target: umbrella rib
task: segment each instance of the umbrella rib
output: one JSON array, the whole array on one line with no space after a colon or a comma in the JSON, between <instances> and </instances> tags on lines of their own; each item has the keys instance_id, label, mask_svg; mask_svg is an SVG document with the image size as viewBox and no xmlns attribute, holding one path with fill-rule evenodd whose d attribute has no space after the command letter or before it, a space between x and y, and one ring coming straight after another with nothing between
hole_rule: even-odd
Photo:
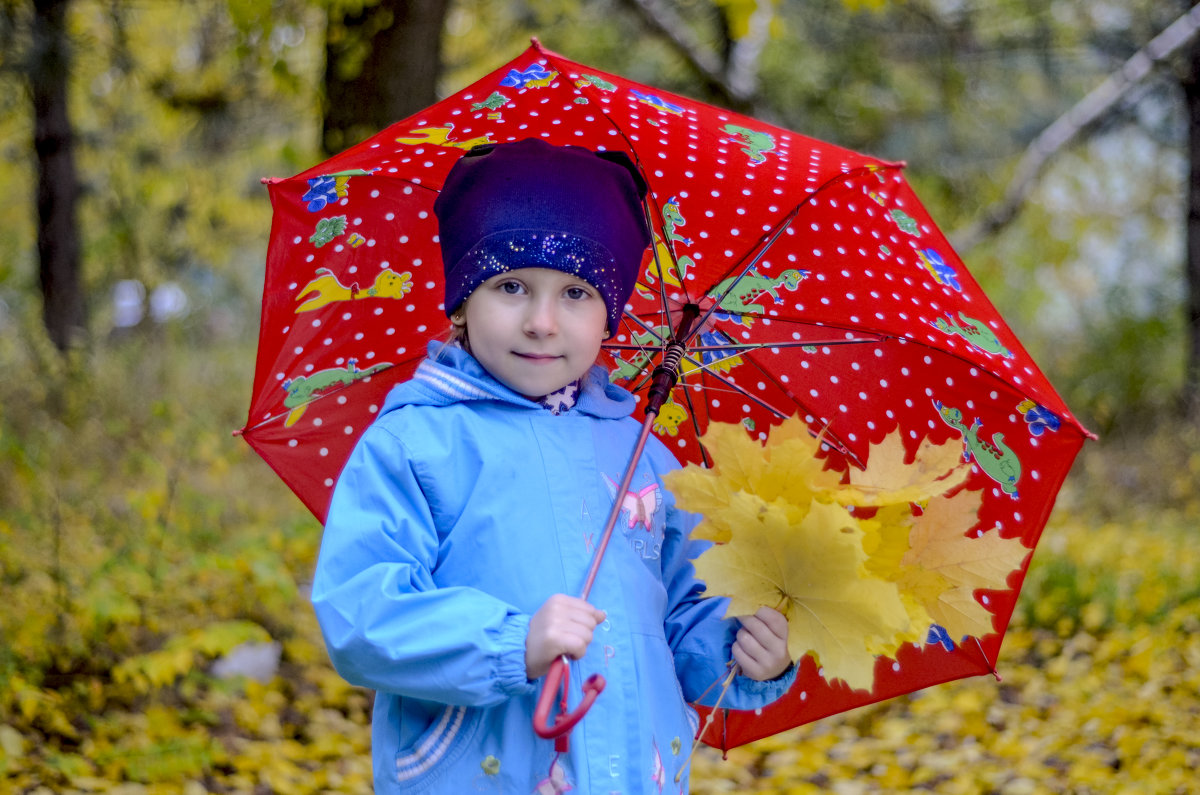
<instances>
[{"instance_id":1,"label":"umbrella rib","mask_svg":"<svg viewBox=\"0 0 1200 795\"><path fill-rule=\"evenodd\" d=\"M607 345L603 346L607 350L616 350L635 351L646 354L646 360L639 368L638 374L649 377L648 370L655 351L661 352L661 349L653 349L647 346L639 345ZM652 336L665 346L667 341L653 328L644 321L636 314L626 310L624 316L642 328L644 332ZM644 379L642 382L632 386L629 391L637 391L645 383Z\"/></svg>"},{"instance_id":2,"label":"umbrella rib","mask_svg":"<svg viewBox=\"0 0 1200 795\"><path fill-rule=\"evenodd\" d=\"M709 375L729 387L732 391L736 392L774 414L778 419L785 419L789 416L773 406L742 388L716 371L703 366L702 369Z\"/></svg>"},{"instance_id":3,"label":"umbrella rib","mask_svg":"<svg viewBox=\"0 0 1200 795\"><path fill-rule=\"evenodd\" d=\"M642 203L644 217L651 237L650 246L657 271L658 279L658 288L661 304L665 310L668 306L668 299L666 293L666 285L658 249L654 239L654 228L652 216L650 209L651 195L649 191ZM668 251L677 269L678 263L672 247L668 247ZM641 171L640 158L637 166ZM644 175L643 170L643 180L649 184ZM669 313L667 325L670 326Z\"/></svg>"},{"instance_id":4,"label":"umbrella rib","mask_svg":"<svg viewBox=\"0 0 1200 795\"><path fill-rule=\"evenodd\" d=\"M808 200L798 204L789 212L762 245L758 246L756 254L741 270L719 297L715 297L713 302L694 326L693 334L704 326L710 316L716 311L741 280L750 270L754 268L766 253L790 226L797 216L800 210Z\"/></svg>"},{"instance_id":5,"label":"umbrella rib","mask_svg":"<svg viewBox=\"0 0 1200 795\"><path fill-rule=\"evenodd\" d=\"M699 446L702 459L702 463L705 468L711 468L713 463L709 456L706 448L701 440L702 430L699 425L695 409L696 407L689 390L685 389L683 391L684 398L688 408L688 415L693 429L693 433ZM680 382L684 382L684 377L680 375Z\"/></svg>"},{"instance_id":6,"label":"umbrella rib","mask_svg":"<svg viewBox=\"0 0 1200 795\"><path fill-rule=\"evenodd\" d=\"M799 348L817 346L832 346L853 344L876 343L885 341L889 338L885 336L842 339L800 341L799 340L747 343L733 343L718 345L690 346L686 349L688 354L700 352L719 352L726 351L739 352L753 350L777 348ZM611 345L605 347L610 350L624 350L641 351L646 350L638 346Z\"/></svg>"},{"instance_id":7,"label":"umbrella rib","mask_svg":"<svg viewBox=\"0 0 1200 795\"><path fill-rule=\"evenodd\" d=\"M736 393L768 410L780 419L787 419L788 415L759 398L737 384L715 371L704 368L708 374L730 388L732 392ZM821 432L827 442L833 445L843 454L855 462L861 467L861 460L831 432L831 423L825 422ZM780 385L768 371L756 362L750 361L761 375L774 383L781 389L791 394L789 390Z\"/></svg>"},{"instance_id":8,"label":"umbrella rib","mask_svg":"<svg viewBox=\"0 0 1200 795\"><path fill-rule=\"evenodd\" d=\"M633 321L642 328L643 331L654 336L661 342L665 344L666 340L658 333L656 329L647 324L642 318L635 313L626 310L624 313L625 318ZM644 346L635 346L640 350L644 349ZM621 346L605 345L605 347L619 347Z\"/></svg>"},{"instance_id":9,"label":"umbrella rib","mask_svg":"<svg viewBox=\"0 0 1200 795\"><path fill-rule=\"evenodd\" d=\"M835 447L845 456L862 469L863 464L860 458L843 442L832 432L832 421L823 420L822 429L815 435L819 438ZM803 406L815 417L819 417L819 413L808 409L799 397L793 394L790 389L785 388L768 369L751 357L750 363L759 373L762 377L774 383L780 389L792 395L798 405Z\"/></svg>"},{"instance_id":10,"label":"umbrella rib","mask_svg":"<svg viewBox=\"0 0 1200 795\"><path fill-rule=\"evenodd\" d=\"M872 170L870 166L862 166L842 173L828 180L819 187L813 190L784 217L777 228L772 231L766 238L760 238L761 245L757 247L757 252L719 297L715 298L714 303L707 310L694 326L693 334L703 327L709 318L733 290L737 284L765 255L783 233L790 227L802 208L827 187L835 182L863 172L868 173ZM887 163L886 168L903 168L903 163Z\"/></svg>"},{"instance_id":11,"label":"umbrella rib","mask_svg":"<svg viewBox=\"0 0 1200 795\"><path fill-rule=\"evenodd\" d=\"M391 363L381 369L377 370L368 377L340 385L335 389L316 395L296 406L288 407L286 412L271 413L255 424L246 426L236 433L241 435L256 430L287 416L297 409L305 409L326 398L339 394L343 391L352 387L356 384L369 382L374 376L392 369L407 362Z\"/></svg>"}]
</instances>

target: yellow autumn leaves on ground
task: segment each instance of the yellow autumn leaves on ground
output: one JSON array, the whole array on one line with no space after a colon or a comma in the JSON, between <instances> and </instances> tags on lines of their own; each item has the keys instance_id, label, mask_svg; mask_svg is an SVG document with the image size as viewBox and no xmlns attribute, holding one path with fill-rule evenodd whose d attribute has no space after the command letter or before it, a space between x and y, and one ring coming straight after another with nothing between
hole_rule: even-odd
<instances>
[{"instance_id":1,"label":"yellow autumn leaves on ground","mask_svg":"<svg viewBox=\"0 0 1200 795\"><path fill-rule=\"evenodd\" d=\"M1005 589L1008 574L1021 565L1030 551L1017 539L1003 539L996 528L977 528L981 494L962 488L970 470L956 441L940 445L923 442L910 462L902 440L894 433L870 449L863 468L851 467L847 474L828 468L816 440L802 421L795 417L774 428L765 446L751 439L739 425L712 424L703 440L715 463L710 470L691 465L666 477L680 507L704 515L693 536L717 542L695 561L698 576L707 583L707 594L730 597L729 616L753 614L760 605L779 609L789 620L789 651L794 659L814 654L826 679L840 679L855 689L872 690L876 656L892 656L904 642L924 642L931 625L940 625L953 640L993 633L991 614L973 597L976 589Z\"/></svg>"}]
</instances>

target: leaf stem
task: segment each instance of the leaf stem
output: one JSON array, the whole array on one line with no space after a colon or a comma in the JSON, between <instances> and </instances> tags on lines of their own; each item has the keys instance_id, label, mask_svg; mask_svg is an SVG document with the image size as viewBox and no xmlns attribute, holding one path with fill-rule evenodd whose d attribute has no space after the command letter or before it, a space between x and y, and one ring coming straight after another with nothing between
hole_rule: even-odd
<instances>
[{"instance_id":1,"label":"leaf stem","mask_svg":"<svg viewBox=\"0 0 1200 795\"><path fill-rule=\"evenodd\" d=\"M674 777L675 783L680 782L705 734L715 719L716 714L735 677L741 672L740 664L732 663L729 673L723 680L721 689L716 702L706 717L704 723L693 740L689 753ZM715 680L700 696L697 701L704 697L716 684Z\"/></svg>"}]
</instances>

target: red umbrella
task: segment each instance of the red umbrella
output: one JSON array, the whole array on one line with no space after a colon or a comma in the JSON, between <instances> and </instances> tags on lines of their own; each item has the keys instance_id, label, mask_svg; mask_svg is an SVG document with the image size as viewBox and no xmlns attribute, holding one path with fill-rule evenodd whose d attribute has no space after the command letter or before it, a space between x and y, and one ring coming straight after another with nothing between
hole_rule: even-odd
<instances>
[{"instance_id":1,"label":"red umbrella","mask_svg":"<svg viewBox=\"0 0 1200 795\"><path fill-rule=\"evenodd\" d=\"M534 43L524 54L463 90L293 178L268 181L274 211L252 402L243 436L322 521L340 468L392 385L409 377L425 353L425 341L446 329L433 202L449 168L471 146L537 137L552 143L627 151L650 185L646 211L656 237L620 332L607 345L613 380L644 396L663 357L677 359L678 383L659 380L664 403L646 424L685 461L706 460L698 439L710 421L739 422L758 439L786 417L798 414L847 461L858 464L872 445L899 428L908 446L960 438L975 469L967 486L984 491L978 519L1033 548L1087 431L1077 422L938 230L902 176L903 164L882 161L570 61ZM911 645L881 664L870 693L827 684L807 657L788 696L753 715L723 710L704 740L727 748L831 714L956 678L993 672L1003 631L967 643ZM1009 578L1010 590L977 594L1001 628L1009 622L1025 567Z\"/></svg>"}]
</instances>

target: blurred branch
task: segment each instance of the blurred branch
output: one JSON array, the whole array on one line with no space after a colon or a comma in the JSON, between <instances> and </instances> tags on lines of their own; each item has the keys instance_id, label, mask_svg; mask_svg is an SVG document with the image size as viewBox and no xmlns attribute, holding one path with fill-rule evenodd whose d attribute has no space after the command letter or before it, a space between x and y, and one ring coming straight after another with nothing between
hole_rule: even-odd
<instances>
[{"instance_id":1,"label":"blurred branch","mask_svg":"<svg viewBox=\"0 0 1200 795\"><path fill-rule=\"evenodd\" d=\"M691 31L685 22L670 5L662 0L626 0L654 30L669 40L687 62L733 105L743 106L753 98L753 84L748 92L726 73L726 68L719 57L703 44ZM745 66L739 68L739 75L745 71ZM760 45L754 53L754 58L761 49Z\"/></svg>"},{"instance_id":2,"label":"blurred branch","mask_svg":"<svg viewBox=\"0 0 1200 795\"><path fill-rule=\"evenodd\" d=\"M1011 222L1016 216L1048 162L1062 149L1095 127L1107 115L1114 110L1126 95L1149 76L1163 62L1192 41L1200 30L1200 6L1194 6L1131 57L1102 83L1041 132L1025 150L1001 201L994 206L978 221L953 235L953 245L961 254Z\"/></svg>"},{"instance_id":3,"label":"blurred branch","mask_svg":"<svg viewBox=\"0 0 1200 795\"><path fill-rule=\"evenodd\" d=\"M750 16L746 35L734 42L728 57L727 78L731 89L748 102L757 92L758 86L758 65L764 47L769 37L770 27L774 14L774 0L757 2Z\"/></svg>"}]
</instances>

